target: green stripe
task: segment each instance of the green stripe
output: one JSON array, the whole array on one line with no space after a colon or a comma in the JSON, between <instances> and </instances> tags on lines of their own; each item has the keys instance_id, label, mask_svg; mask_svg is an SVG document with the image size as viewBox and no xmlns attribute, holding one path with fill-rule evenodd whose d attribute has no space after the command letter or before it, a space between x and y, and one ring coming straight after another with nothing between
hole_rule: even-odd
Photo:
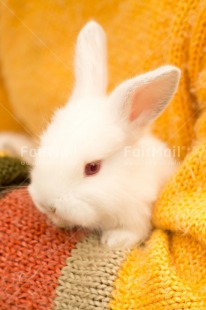
<instances>
[{"instance_id":1,"label":"green stripe","mask_svg":"<svg viewBox=\"0 0 206 310\"><path fill-rule=\"evenodd\" d=\"M4 189L8 186L21 184L25 182L27 182L28 184L29 167L28 165L21 163L20 159L4 156L6 157L0 157L0 190Z\"/></svg>"}]
</instances>

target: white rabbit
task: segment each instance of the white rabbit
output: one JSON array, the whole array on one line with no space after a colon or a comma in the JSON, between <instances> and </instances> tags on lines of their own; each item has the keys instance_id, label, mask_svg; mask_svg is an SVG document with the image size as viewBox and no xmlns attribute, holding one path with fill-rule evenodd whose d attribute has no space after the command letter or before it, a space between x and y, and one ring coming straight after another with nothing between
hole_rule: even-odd
<instances>
[{"instance_id":1,"label":"white rabbit","mask_svg":"<svg viewBox=\"0 0 206 310\"><path fill-rule=\"evenodd\" d=\"M79 226L102 231L102 242L110 246L130 247L143 241L147 238L151 229L151 218L152 206L164 184L175 170L175 163L168 151L165 144L148 132L150 123L159 116L173 96L177 88L180 76L180 70L173 66L164 66L151 72L134 77L119 85L110 95L106 95L107 76L106 63L106 42L104 30L96 23L92 21L83 28L78 37L76 49L75 68L75 75L76 81L73 93L67 105L56 112L49 126L42 136L39 149L31 175L31 182L29 189L32 198L37 207L44 213L57 225L67 227Z\"/></svg>"}]
</instances>

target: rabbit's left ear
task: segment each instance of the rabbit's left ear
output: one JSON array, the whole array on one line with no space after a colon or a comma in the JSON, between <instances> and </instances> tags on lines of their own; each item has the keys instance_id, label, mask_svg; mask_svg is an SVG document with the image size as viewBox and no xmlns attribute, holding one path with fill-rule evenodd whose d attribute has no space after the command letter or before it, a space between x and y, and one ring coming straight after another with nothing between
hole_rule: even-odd
<instances>
[{"instance_id":1,"label":"rabbit's left ear","mask_svg":"<svg viewBox=\"0 0 206 310\"><path fill-rule=\"evenodd\" d=\"M106 37L105 33L103 29L97 22L92 21L87 23L83 29L80 32L77 39L75 61L75 82L74 96L80 98L86 96L106 96L107 78L107 56Z\"/></svg>"},{"instance_id":2,"label":"rabbit's left ear","mask_svg":"<svg viewBox=\"0 0 206 310\"><path fill-rule=\"evenodd\" d=\"M172 98L177 88L180 77L180 70L173 66L168 65L159 68L153 71L138 76L120 84L111 94L110 97L113 108L120 118L128 123L131 123L136 126L145 126L149 124L160 115L167 105Z\"/></svg>"}]
</instances>

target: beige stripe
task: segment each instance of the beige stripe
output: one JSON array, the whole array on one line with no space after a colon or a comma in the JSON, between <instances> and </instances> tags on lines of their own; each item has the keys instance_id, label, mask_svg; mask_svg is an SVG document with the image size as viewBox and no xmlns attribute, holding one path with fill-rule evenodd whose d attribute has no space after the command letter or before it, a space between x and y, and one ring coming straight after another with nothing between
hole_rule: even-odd
<instances>
[{"instance_id":1,"label":"beige stripe","mask_svg":"<svg viewBox=\"0 0 206 310\"><path fill-rule=\"evenodd\" d=\"M56 297L54 301L54 310L61 310L65 309L70 310L79 310L83 309L86 310L100 310L109 309L109 304L114 281L116 279L117 273L121 264L127 255L128 251L118 249L114 250L100 244L99 237L96 235L91 235L79 243L78 243L76 249L72 250L71 257L67 259L67 265L62 270L62 274L59 279L59 285L56 290Z\"/></svg>"}]
</instances>

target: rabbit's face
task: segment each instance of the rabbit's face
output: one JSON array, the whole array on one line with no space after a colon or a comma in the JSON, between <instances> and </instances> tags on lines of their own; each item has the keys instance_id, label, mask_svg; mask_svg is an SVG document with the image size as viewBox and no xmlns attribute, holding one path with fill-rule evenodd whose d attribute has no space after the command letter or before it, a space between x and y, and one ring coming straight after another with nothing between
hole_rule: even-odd
<instances>
[{"instance_id":1,"label":"rabbit's face","mask_svg":"<svg viewBox=\"0 0 206 310\"><path fill-rule=\"evenodd\" d=\"M122 166L121 157L126 140L126 134L115 120L114 115L111 111L110 107L111 105L107 98L101 99L94 99L90 99L73 103L58 112L42 138L41 143L31 176L32 180L29 191L35 204L42 212L47 214L56 224L60 225L69 226L80 225L85 227L96 228L100 227L103 221L109 221L109 218L114 217L112 213L112 205L117 204L120 190L117 179L121 177Z\"/></svg>"}]
</instances>

